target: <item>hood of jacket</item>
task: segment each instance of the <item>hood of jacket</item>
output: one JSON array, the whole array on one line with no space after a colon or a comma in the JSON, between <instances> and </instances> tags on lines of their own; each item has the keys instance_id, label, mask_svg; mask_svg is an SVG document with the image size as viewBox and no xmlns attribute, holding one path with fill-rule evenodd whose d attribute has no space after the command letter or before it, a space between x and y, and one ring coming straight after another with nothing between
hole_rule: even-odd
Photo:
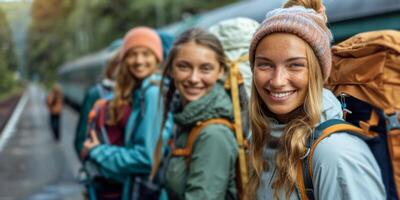
<instances>
[{"instance_id":1,"label":"hood of jacket","mask_svg":"<svg viewBox=\"0 0 400 200\"><path fill-rule=\"evenodd\" d=\"M341 119L343 118L343 114L341 104L334 94L329 90L324 88L323 91L323 110L321 116L321 120L320 118L321 123L328 120L333 119Z\"/></svg>"},{"instance_id":2,"label":"hood of jacket","mask_svg":"<svg viewBox=\"0 0 400 200\"><path fill-rule=\"evenodd\" d=\"M182 127L190 127L194 126L197 122L202 121L213 118L223 118L232 119L233 115L231 99L224 88L220 82L217 82L210 92L199 99L195 101L189 102L183 109L181 106L177 106L178 109L175 109L174 114L174 122L178 125ZM180 104L182 102L178 101L176 102Z\"/></svg>"}]
</instances>

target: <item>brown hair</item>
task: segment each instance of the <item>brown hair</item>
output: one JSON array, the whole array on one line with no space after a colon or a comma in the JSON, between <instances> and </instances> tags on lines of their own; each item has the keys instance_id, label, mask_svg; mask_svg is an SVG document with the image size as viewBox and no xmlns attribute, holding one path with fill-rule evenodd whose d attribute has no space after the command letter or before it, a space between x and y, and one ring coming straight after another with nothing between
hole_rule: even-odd
<instances>
[{"instance_id":1,"label":"brown hair","mask_svg":"<svg viewBox=\"0 0 400 200\"><path fill-rule=\"evenodd\" d=\"M161 86L161 91L163 91L164 87L163 83L166 78L170 78L172 79L169 75L174 61L182 46L188 43L192 42L199 45L206 47L210 49L214 52L219 63L221 67L226 67L226 60L224 52L222 45L216 36L202 29L198 28L194 28L186 31L181 34L175 41L170 51L169 55L164 64L163 79ZM164 103L164 122L165 122L167 114L169 111L172 98L176 88L172 80L171 80L165 96ZM164 94L164 91L159 94Z\"/></svg>"},{"instance_id":2,"label":"brown hair","mask_svg":"<svg viewBox=\"0 0 400 200\"><path fill-rule=\"evenodd\" d=\"M288 199L295 186L297 171L296 172L297 163L307 150L305 146L307 140L310 136L313 130L314 125L318 123L320 119L320 115L322 111L322 100L323 78L321 69L316 56L310 46L306 44L306 52L308 71L308 87L303 106L299 108L297 115L293 117L285 127L283 135L278 141L278 150L276 156L276 178L272 184L275 198L279 199L279 192L283 190ZM265 148L269 146L271 141L271 132L270 128L271 118L271 113L256 90L253 81L252 94L250 100L250 122L252 133L252 137L250 149L251 153L250 157L253 170L251 175L247 193L250 199L254 199L257 190L260 184L261 176L262 172L268 168L268 161L265 162L262 155Z\"/></svg>"},{"instance_id":3,"label":"brown hair","mask_svg":"<svg viewBox=\"0 0 400 200\"><path fill-rule=\"evenodd\" d=\"M119 61L119 57L118 53L114 55L107 64L106 68L104 72L104 78L107 78L111 80L114 80L117 72L118 67L120 63Z\"/></svg>"}]
</instances>

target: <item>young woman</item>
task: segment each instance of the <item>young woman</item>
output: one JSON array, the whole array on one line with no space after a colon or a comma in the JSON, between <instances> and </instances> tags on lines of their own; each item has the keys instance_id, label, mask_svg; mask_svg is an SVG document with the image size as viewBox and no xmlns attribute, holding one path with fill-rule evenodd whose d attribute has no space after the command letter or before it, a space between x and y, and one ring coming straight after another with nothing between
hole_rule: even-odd
<instances>
[{"instance_id":1,"label":"young woman","mask_svg":"<svg viewBox=\"0 0 400 200\"><path fill-rule=\"evenodd\" d=\"M308 9L298 6L289 8L279 9L270 12L253 37L249 53L250 62L253 73L253 84L250 105L250 118L252 130L251 153L253 171L247 195L248 199L299 199L297 176L297 167L301 160L308 155L306 145L315 129L319 124L330 119L342 119L342 112L340 104L334 95L323 87L324 80L328 78L331 66L330 42L331 34L325 23L325 18L317 12L318 8ZM385 192L380 175L380 170L369 148L363 140L350 134L344 132L334 134L320 142L316 148L312 161L312 182L315 199L385 199Z\"/></svg>"},{"instance_id":2,"label":"young woman","mask_svg":"<svg viewBox=\"0 0 400 200\"><path fill-rule=\"evenodd\" d=\"M201 29L192 29L185 32L177 38L167 60L163 76L172 78L166 98L166 111L172 110L175 127L171 152L177 149L186 147L189 133L197 125L210 119L223 118L231 121L233 119L231 99L225 90L220 80L224 74L225 66L225 60L223 48L215 36ZM202 128L199 135L195 141L190 155L185 157L172 153L166 160L165 185L170 199L178 200L203 199L211 200L220 199L236 199L235 168L238 149L232 130L225 125L214 123Z\"/></svg>"},{"instance_id":3,"label":"young woman","mask_svg":"<svg viewBox=\"0 0 400 200\"><path fill-rule=\"evenodd\" d=\"M150 172L153 159L154 150L161 127L161 116L159 100L159 88L161 77L157 72L159 71L159 66L163 59L161 40L155 31L149 28L143 27L138 27L133 29L126 34L120 54L121 65L119 69L116 81L116 86L113 99L109 103L107 113L107 125L114 125L112 129L106 130L111 138L112 144L100 144L99 139L95 131L90 131L90 138L85 141L84 146L83 153L88 159L96 164L102 177L120 182L120 187L111 192L104 190L97 191L97 195L98 199L126 199L130 198L130 190L132 178L147 178ZM169 135L167 130L164 134ZM119 127L123 127L123 132ZM167 121L166 129L169 123Z\"/></svg>"}]
</instances>

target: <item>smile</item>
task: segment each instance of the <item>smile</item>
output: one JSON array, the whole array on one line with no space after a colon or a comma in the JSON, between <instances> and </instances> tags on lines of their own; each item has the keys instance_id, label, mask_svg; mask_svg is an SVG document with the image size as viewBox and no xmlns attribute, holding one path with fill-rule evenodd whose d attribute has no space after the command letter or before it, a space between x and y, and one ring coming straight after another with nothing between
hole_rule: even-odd
<instances>
[{"instance_id":1,"label":"smile","mask_svg":"<svg viewBox=\"0 0 400 200\"><path fill-rule=\"evenodd\" d=\"M277 92L273 92L269 91L270 97L274 100L278 101L282 101L287 99L291 96L297 91L295 90L291 90L293 91Z\"/></svg>"},{"instance_id":2,"label":"smile","mask_svg":"<svg viewBox=\"0 0 400 200\"><path fill-rule=\"evenodd\" d=\"M204 89L202 88L196 87L184 86L186 93L193 95L195 95L199 93Z\"/></svg>"}]
</instances>

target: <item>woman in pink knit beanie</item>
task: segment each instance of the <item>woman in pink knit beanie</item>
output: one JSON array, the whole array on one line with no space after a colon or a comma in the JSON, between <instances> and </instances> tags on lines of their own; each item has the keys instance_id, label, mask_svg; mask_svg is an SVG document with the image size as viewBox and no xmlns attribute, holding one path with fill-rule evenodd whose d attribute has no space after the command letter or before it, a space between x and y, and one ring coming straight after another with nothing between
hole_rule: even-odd
<instances>
[{"instance_id":1,"label":"woman in pink knit beanie","mask_svg":"<svg viewBox=\"0 0 400 200\"><path fill-rule=\"evenodd\" d=\"M252 133L251 150L251 161L253 169L248 187L247 195L248 199L374 199L385 199L385 193L378 166L369 148L363 140L345 132L335 134L321 141L310 158L310 146L315 140L314 136L319 134L316 129L319 125L332 119L342 119L342 112L340 103L330 91L323 88L324 82L329 76L331 65L330 43L332 36L326 25L326 18L321 10L321 1L313 1L317 4L310 9L300 6L278 9L269 12L260 27L256 32L253 37L249 52L249 59L253 75L253 79L250 103L250 120ZM309 163L308 167L301 168L303 163ZM305 177L303 171L310 175ZM304 185L308 187L307 194Z\"/></svg>"}]
</instances>

